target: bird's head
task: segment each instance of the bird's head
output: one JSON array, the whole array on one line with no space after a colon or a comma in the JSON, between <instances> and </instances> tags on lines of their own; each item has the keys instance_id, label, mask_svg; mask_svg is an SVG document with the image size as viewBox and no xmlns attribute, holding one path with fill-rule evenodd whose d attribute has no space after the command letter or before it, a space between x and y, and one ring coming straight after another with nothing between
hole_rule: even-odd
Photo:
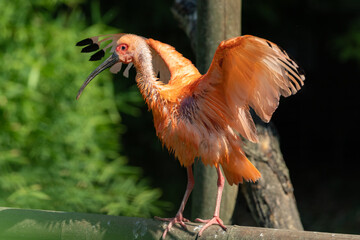
<instances>
[{"instance_id":1,"label":"bird's head","mask_svg":"<svg viewBox=\"0 0 360 240\"><path fill-rule=\"evenodd\" d=\"M142 45L146 44L144 38L141 37L136 35L130 34L125 34L119 38L116 42L116 45L115 50L113 54L116 59L116 57L118 58L118 62L121 62L127 64L131 63L136 59L138 58L139 52L142 50L140 49Z\"/></svg>"},{"instance_id":2,"label":"bird's head","mask_svg":"<svg viewBox=\"0 0 360 240\"><path fill-rule=\"evenodd\" d=\"M141 54L145 50L149 51L146 42L144 38L136 35L130 34L117 34L110 37L105 38L100 41L98 37L89 38L79 42L77 45L80 46L89 45L84 48L81 52L88 52L98 50L101 42L106 41L112 40L113 41L101 50L94 54L90 59L90 61L98 60L102 58L105 54L105 50L110 47L112 54L90 74L81 87L78 93L76 98L78 99L84 89L90 82L93 79L101 72L108 68L114 73L118 72L121 68L121 64L124 63L126 64L135 63L141 60Z\"/></svg>"}]
</instances>

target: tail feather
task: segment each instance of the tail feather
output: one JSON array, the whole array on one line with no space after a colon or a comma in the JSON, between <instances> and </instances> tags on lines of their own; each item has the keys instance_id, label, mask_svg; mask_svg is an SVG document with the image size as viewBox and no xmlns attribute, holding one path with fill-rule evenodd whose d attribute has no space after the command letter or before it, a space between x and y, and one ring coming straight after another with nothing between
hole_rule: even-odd
<instances>
[{"instance_id":1,"label":"tail feather","mask_svg":"<svg viewBox=\"0 0 360 240\"><path fill-rule=\"evenodd\" d=\"M228 162L224 162L221 164L226 178L228 182L230 185L234 184L243 183L243 179L246 181L256 182L261 176L260 172L257 169L247 158L244 153L240 152L237 152L236 157L234 157L230 158Z\"/></svg>"}]
</instances>

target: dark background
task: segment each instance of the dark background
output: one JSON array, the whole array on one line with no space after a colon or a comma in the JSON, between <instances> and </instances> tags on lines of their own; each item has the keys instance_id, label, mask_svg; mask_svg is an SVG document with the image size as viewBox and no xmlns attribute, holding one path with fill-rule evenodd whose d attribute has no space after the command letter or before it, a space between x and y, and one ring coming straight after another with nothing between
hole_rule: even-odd
<instances>
[{"instance_id":1,"label":"dark background","mask_svg":"<svg viewBox=\"0 0 360 240\"><path fill-rule=\"evenodd\" d=\"M360 233L360 189L358 185L359 165L358 143L359 129L357 121L359 109L358 91L359 87L360 41L360 4L359 0L305 1L290 1L280 0L270 1L253 0L243 2L242 33L254 35L268 39L283 47L299 64L306 73L305 85L299 93L287 99L282 98L278 109L275 113L272 120L279 132L283 155L289 168L302 221L306 230L353 233ZM186 176L185 171L172 156L168 155L167 150L162 148L155 135L151 115L144 104L140 118L123 114L123 124L127 127L126 132L120 140L124 145L124 150L132 165L142 166L145 176L150 178L154 187L163 188L163 199L174 203L174 209L170 215L175 213L180 202L186 185ZM172 1L102 1L100 5L102 14L116 14L110 24L122 31L153 38L172 45L186 57L196 62L188 39L174 19L170 11ZM131 80L126 80L117 76L114 82L117 88L127 88L135 83Z\"/></svg>"}]
</instances>

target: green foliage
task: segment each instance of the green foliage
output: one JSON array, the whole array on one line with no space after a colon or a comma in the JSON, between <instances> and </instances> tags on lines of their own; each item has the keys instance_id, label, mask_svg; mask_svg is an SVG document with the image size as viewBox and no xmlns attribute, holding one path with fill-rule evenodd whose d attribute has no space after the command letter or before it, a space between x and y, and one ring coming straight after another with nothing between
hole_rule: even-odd
<instances>
[{"instance_id":1,"label":"green foliage","mask_svg":"<svg viewBox=\"0 0 360 240\"><path fill-rule=\"evenodd\" d=\"M347 32L337 37L335 42L337 49L341 51L340 52L339 56L342 61L354 60L360 63L360 18L357 19L357 20L350 23L349 24Z\"/></svg>"},{"instance_id":2,"label":"green foliage","mask_svg":"<svg viewBox=\"0 0 360 240\"><path fill-rule=\"evenodd\" d=\"M151 189L146 181L140 180L141 172L139 168L128 166L126 158L120 155L121 147L118 141L119 137L124 130L115 100L111 74L104 72L86 88L79 101L75 101L76 93L88 74L97 66L86 61L89 56L82 55L74 45L77 41L89 36L108 33L111 29L103 24L96 24L86 28L85 18L79 6L79 0L70 0L54 1L50 0L28 1L14 1L0 1L0 43L1 51L0 80L0 206L62 210L66 211L97 212L146 217L156 214L161 214L159 197L161 193L158 189ZM136 107L126 108L139 100L133 90L122 94L130 97L119 101L120 111L136 114Z\"/></svg>"}]
</instances>

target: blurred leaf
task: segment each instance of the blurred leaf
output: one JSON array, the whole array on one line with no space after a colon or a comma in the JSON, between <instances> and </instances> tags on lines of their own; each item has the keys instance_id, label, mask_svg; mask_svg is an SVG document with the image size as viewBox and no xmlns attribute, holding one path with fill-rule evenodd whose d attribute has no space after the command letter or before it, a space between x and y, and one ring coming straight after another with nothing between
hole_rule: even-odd
<instances>
[{"instance_id":1,"label":"blurred leaf","mask_svg":"<svg viewBox=\"0 0 360 240\"><path fill-rule=\"evenodd\" d=\"M110 72L101 74L86 90L79 101L75 100L76 93L88 74L95 68L96 64L87 61L88 56L79 54L80 50L74 46L76 42L86 37L116 31L103 24L94 24L89 27L84 26L86 18L81 10L80 0L48 0L26 1L0 1L0 45L2 49L0 71L0 206L34 208L87 212L101 212L105 213L147 217L161 212L160 191L156 189L151 189L146 181L141 180L141 169L127 165L126 158L121 155L122 145L118 142L125 128L120 124L121 118L119 111L134 115L139 114L138 106L140 97L136 88L130 88L120 93L121 98L115 100L113 84ZM93 22L101 22L98 1L92 1ZM112 18L110 11L103 23Z\"/></svg>"},{"instance_id":2,"label":"blurred leaf","mask_svg":"<svg viewBox=\"0 0 360 240\"><path fill-rule=\"evenodd\" d=\"M354 21L349 24L349 28L346 33L336 38L335 43L339 53L340 60L345 61L354 60L360 63L360 18L358 18L357 21Z\"/></svg>"}]
</instances>

